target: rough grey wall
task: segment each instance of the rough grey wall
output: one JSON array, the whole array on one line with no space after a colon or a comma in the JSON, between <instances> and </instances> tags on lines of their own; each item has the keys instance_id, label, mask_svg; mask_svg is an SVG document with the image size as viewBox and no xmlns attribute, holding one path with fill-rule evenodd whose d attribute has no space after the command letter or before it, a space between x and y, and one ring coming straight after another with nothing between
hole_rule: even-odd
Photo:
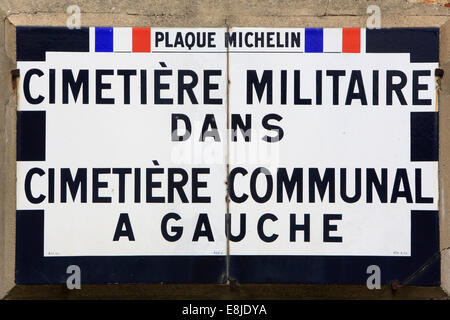
<instances>
[{"instance_id":1,"label":"rough grey wall","mask_svg":"<svg viewBox=\"0 0 450 320\"><path fill-rule=\"evenodd\" d=\"M68 17L65 10L69 5L76 4L82 9L81 22L83 26L176 26L180 27L261 26L280 27L284 26L319 27L365 27L367 18L366 10L369 5L375 4L381 7L381 27L441 27L441 65L445 72L440 95L440 212L441 248L450 247L450 213L446 206L450 199L450 150L449 146L450 132L446 125L450 120L450 8L443 5L446 0L385 0L381 1L347 0L191 0L184 1L180 0L85 0L73 1L39 0L31 2L23 0L0 0L0 136L0 297L4 296L14 285L15 193L15 109L16 103L10 71L15 68L15 25L55 25L64 26ZM450 249L442 253L442 287L450 293ZM220 295L222 288L209 290L197 285L191 292L206 292L202 297L228 298L239 297L227 294ZM319 286L303 286L310 297L317 297L321 298L333 296L332 292ZM274 294L272 298L288 293L288 297L301 297L304 291L287 286L282 289L272 286ZM247 290L247 296L259 298L253 294L258 291L265 296L268 290L261 287L242 286L240 290ZM112 292L110 287L94 287L85 292L93 291L91 296L77 294L82 297L99 297L101 292ZM403 297L427 298L422 289L410 288ZM34 297L26 293L36 289L17 287L18 297ZM163 290L157 286L147 286L156 292L154 296L147 293L147 297L164 297ZM349 289L349 297L361 297L363 291ZM67 293L56 288L56 297L66 297ZM345 288L339 288L334 291L342 293ZM419 2L432 2L440 4L424 4ZM393 296L379 295L379 297L388 298ZM167 292L171 292L170 285Z\"/></svg>"},{"instance_id":2,"label":"rough grey wall","mask_svg":"<svg viewBox=\"0 0 450 320\"><path fill-rule=\"evenodd\" d=\"M429 5L402 0L378 0L374 1L354 0L198 0L138 0L134 1L126 0L89 0L71 1L39 0L31 2L22 0L2 0L0 6L14 25L65 25L67 17L65 10L69 5L76 4L82 9L82 24L86 26L103 25L126 26L194 26L200 27L213 26L271 26L275 27L288 26L313 26L330 27L334 26L347 27L353 26L358 27L364 26L367 18L366 10L369 5L374 4L380 6L382 13L382 27L405 26L439 26L445 23L450 14L450 8L440 5Z\"/></svg>"},{"instance_id":3,"label":"rough grey wall","mask_svg":"<svg viewBox=\"0 0 450 320\"><path fill-rule=\"evenodd\" d=\"M448 206L450 199L450 131L448 124L450 123L450 31L450 19L440 28L440 67L445 70L441 85L441 90L439 94L439 120L440 148L439 157L440 161L439 166L440 198L440 241L442 253L441 258L441 285L448 294L450 293L450 214Z\"/></svg>"},{"instance_id":4,"label":"rough grey wall","mask_svg":"<svg viewBox=\"0 0 450 320\"><path fill-rule=\"evenodd\" d=\"M14 257L15 221L14 213L15 209L15 125L16 118L15 107L15 97L13 91L10 71L15 68L15 54L13 50L7 51L11 46L11 38L6 36L7 33L5 25L11 24L5 19L6 13L2 7L0 7L0 82L1 86L0 93L0 297L4 296L7 291L14 285L13 279L14 271Z\"/></svg>"}]
</instances>

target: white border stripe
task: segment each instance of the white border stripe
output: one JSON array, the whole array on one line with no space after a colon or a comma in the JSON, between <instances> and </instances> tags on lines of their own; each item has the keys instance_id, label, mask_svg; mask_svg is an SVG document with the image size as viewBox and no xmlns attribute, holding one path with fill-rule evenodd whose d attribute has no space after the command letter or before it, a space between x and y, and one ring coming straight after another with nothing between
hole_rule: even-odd
<instances>
[{"instance_id":1,"label":"white border stripe","mask_svg":"<svg viewBox=\"0 0 450 320\"><path fill-rule=\"evenodd\" d=\"M361 28L360 34L361 48L360 47L361 53L366 53L366 28Z\"/></svg>"},{"instance_id":2,"label":"white border stripe","mask_svg":"<svg viewBox=\"0 0 450 320\"><path fill-rule=\"evenodd\" d=\"M89 52L95 52L95 27L89 27Z\"/></svg>"}]
</instances>

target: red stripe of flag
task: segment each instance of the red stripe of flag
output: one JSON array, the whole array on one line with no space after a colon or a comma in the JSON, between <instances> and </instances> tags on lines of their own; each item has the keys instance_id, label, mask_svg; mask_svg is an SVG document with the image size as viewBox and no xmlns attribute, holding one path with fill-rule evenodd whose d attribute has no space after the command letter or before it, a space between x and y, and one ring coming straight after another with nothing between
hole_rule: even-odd
<instances>
[{"instance_id":1,"label":"red stripe of flag","mask_svg":"<svg viewBox=\"0 0 450 320\"><path fill-rule=\"evenodd\" d=\"M360 53L361 41L360 28L343 28L343 33L342 37L343 41L342 46L342 52L349 53Z\"/></svg>"},{"instance_id":2,"label":"red stripe of flag","mask_svg":"<svg viewBox=\"0 0 450 320\"><path fill-rule=\"evenodd\" d=\"M151 52L151 47L150 43L151 35L151 28L149 27L136 27L132 28L132 51L135 52Z\"/></svg>"}]
</instances>

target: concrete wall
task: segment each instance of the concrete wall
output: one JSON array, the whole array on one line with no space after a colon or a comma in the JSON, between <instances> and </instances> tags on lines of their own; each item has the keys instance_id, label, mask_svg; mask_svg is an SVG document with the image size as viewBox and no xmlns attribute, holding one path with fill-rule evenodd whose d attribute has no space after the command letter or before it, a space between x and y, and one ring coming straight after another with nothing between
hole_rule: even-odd
<instances>
[{"instance_id":1,"label":"concrete wall","mask_svg":"<svg viewBox=\"0 0 450 320\"><path fill-rule=\"evenodd\" d=\"M441 83L442 89L439 94L439 117L440 149L439 153L440 163L439 167L440 195L440 241L442 253L441 258L441 285L447 293L450 293L450 219L448 206L450 198L450 150L449 146L450 140L450 132L448 124L450 121L450 34L450 21L448 21L440 28L440 66L444 71L444 76Z\"/></svg>"},{"instance_id":2,"label":"concrete wall","mask_svg":"<svg viewBox=\"0 0 450 320\"><path fill-rule=\"evenodd\" d=\"M6 12L2 6L0 6L0 46L1 50L0 59L0 81L1 85L0 94L0 200L0 297L4 296L8 290L14 286L15 234L15 153L15 132L16 106L14 90L10 71L15 69L15 51L12 46L15 42L13 37L14 31L11 27L7 29L6 25L12 25L6 18Z\"/></svg>"},{"instance_id":3,"label":"concrete wall","mask_svg":"<svg viewBox=\"0 0 450 320\"><path fill-rule=\"evenodd\" d=\"M86 286L84 290L69 291L62 286L14 286L15 192L15 114L16 98L10 71L15 68L15 25L41 25L64 26L68 17L65 10L69 5L76 4L82 9L81 22L83 26L169 26L188 27L260 26L281 27L285 26L308 27L365 27L367 18L366 10L369 5L376 4L381 8L381 27L441 27L441 66L445 71L440 94L440 223L442 249L450 246L450 209L445 205L450 203L450 129L446 125L450 120L450 8L446 6L447 0L387 0L379 1L347 0L234 0L147 0L113 0L73 1L39 0L31 2L23 0L0 0L0 173L0 298L11 292L6 298L98 298L103 297L156 298L341 298L442 298L446 295L437 288L404 287L392 292L387 286L378 292L370 291L361 286L313 286L297 285L281 286L277 285L261 286L250 285L242 286L197 285L183 286L178 285L100 286ZM450 293L450 249L442 252L442 288Z\"/></svg>"}]
</instances>

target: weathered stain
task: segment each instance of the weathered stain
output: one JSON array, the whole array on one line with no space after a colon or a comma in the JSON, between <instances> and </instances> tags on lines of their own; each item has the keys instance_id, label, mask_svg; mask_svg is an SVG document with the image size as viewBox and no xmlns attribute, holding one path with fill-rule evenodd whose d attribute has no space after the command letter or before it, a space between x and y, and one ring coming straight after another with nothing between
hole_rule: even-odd
<instances>
[{"instance_id":1,"label":"weathered stain","mask_svg":"<svg viewBox=\"0 0 450 320\"><path fill-rule=\"evenodd\" d=\"M20 73L19 69L14 69L12 70L11 71L11 78L12 90L15 91L17 87L17 83L19 79L20 75Z\"/></svg>"}]
</instances>

